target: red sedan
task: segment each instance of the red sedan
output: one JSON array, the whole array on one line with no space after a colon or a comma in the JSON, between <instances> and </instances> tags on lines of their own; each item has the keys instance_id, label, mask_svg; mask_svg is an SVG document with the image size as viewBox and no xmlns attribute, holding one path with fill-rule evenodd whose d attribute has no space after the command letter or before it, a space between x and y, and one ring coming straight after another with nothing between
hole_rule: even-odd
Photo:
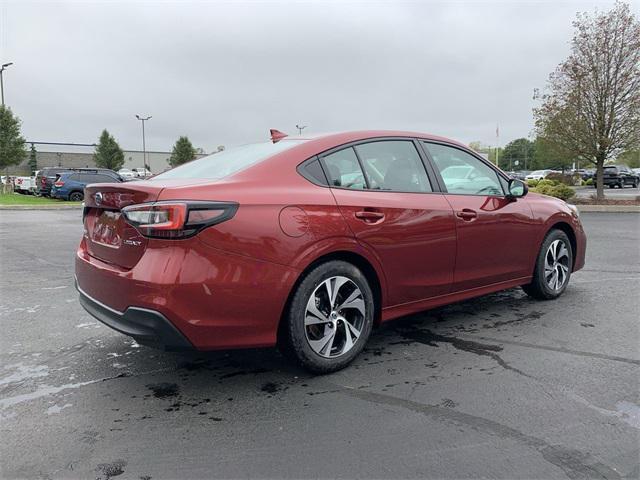
<instances>
[{"instance_id":1,"label":"red sedan","mask_svg":"<svg viewBox=\"0 0 640 480\"><path fill-rule=\"evenodd\" d=\"M571 273L584 266L586 239L576 208L558 199L528 192L526 184L511 178L459 142L424 134L389 131L351 132L312 137L290 137L273 130L272 141L242 146L193 161L144 181L90 185L85 191L84 234L76 257L76 281L83 307L100 321L144 344L165 348L206 350L278 345L307 369L320 373L334 371L348 365L362 350L374 325L414 312L517 286L537 299L554 299L566 290Z\"/></svg>"}]
</instances>

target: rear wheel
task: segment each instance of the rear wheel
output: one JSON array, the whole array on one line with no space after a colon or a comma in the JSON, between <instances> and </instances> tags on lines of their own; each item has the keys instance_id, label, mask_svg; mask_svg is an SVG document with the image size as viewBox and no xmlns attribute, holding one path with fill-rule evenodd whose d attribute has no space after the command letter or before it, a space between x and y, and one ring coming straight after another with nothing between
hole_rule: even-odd
<instances>
[{"instance_id":1,"label":"rear wheel","mask_svg":"<svg viewBox=\"0 0 640 480\"><path fill-rule=\"evenodd\" d=\"M69 200L72 201L82 201L84 197L82 192L72 192L69 196Z\"/></svg>"},{"instance_id":2,"label":"rear wheel","mask_svg":"<svg viewBox=\"0 0 640 480\"><path fill-rule=\"evenodd\" d=\"M557 298L563 293L567 286L570 278L573 261L573 254L570 241L567 236L563 231L554 229L548 233L543 242L537 258L533 276L531 283L522 287L525 292L533 298L547 300Z\"/></svg>"},{"instance_id":3,"label":"rear wheel","mask_svg":"<svg viewBox=\"0 0 640 480\"><path fill-rule=\"evenodd\" d=\"M361 352L371 332L374 316L374 301L372 292L366 278L361 271L352 264L342 261L329 261L316 267L306 275L296 290L287 315L284 333L284 351L304 368L314 373L329 373L344 368Z\"/></svg>"}]
</instances>

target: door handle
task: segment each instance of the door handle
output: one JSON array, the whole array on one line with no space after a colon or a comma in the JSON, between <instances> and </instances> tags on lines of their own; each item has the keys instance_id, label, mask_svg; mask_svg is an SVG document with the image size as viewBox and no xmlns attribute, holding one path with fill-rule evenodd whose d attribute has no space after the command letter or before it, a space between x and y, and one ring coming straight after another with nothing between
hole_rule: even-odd
<instances>
[{"instance_id":1,"label":"door handle","mask_svg":"<svg viewBox=\"0 0 640 480\"><path fill-rule=\"evenodd\" d=\"M362 220L367 223L377 223L381 221L385 218L385 214L381 212L365 210L366 211L359 211L355 212L355 217Z\"/></svg>"},{"instance_id":2,"label":"door handle","mask_svg":"<svg viewBox=\"0 0 640 480\"><path fill-rule=\"evenodd\" d=\"M456 213L456 216L460 218L465 221L471 221L477 217L477 213L473 210L469 209L463 209L463 210Z\"/></svg>"}]
</instances>

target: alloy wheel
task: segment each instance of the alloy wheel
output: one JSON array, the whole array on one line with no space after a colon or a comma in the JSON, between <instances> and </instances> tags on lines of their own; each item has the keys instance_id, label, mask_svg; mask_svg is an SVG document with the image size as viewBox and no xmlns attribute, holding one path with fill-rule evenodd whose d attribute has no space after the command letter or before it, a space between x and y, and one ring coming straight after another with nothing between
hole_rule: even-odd
<instances>
[{"instance_id":1,"label":"alloy wheel","mask_svg":"<svg viewBox=\"0 0 640 480\"><path fill-rule=\"evenodd\" d=\"M316 287L308 300L305 313L304 324L306 338L310 346L315 353L326 358L335 358L343 355L352 349L360 336L366 317L366 311L365 302L360 288L349 278L342 276L335 276L325 280Z\"/></svg>"},{"instance_id":2,"label":"alloy wheel","mask_svg":"<svg viewBox=\"0 0 640 480\"><path fill-rule=\"evenodd\" d=\"M567 282L569 275L569 251L566 244L563 240L558 239L552 242L547 251L545 258L545 281L550 289L556 291L560 290Z\"/></svg>"}]
</instances>

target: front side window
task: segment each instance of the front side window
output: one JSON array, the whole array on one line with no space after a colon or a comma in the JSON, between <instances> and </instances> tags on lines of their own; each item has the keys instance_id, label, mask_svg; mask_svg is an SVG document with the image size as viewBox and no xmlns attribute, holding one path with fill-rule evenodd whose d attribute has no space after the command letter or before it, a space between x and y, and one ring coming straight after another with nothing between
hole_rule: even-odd
<instances>
[{"instance_id":1,"label":"front side window","mask_svg":"<svg viewBox=\"0 0 640 480\"><path fill-rule=\"evenodd\" d=\"M505 195L496 171L477 158L468 153L456 148L438 144L423 142L441 175L447 189L448 193L467 195Z\"/></svg>"},{"instance_id":2,"label":"front side window","mask_svg":"<svg viewBox=\"0 0 640 480\"><path fill-rule=\"evenodd\" d=\"M326 156L323 159L325 170L329 180L330 186L361 190L366 188L366 184L363 173L357 158L352 148L347 148Z\"/></svg>"},{"instance_id":3,"label":"front side window","mask_svg":"<svg viewBox=\"0 0 640 480\"><path fill-rule=\"evenodd\" d=\"M431 192L432 189L423 164L413 142L400 140L378 141L358 145L355 147L364 169L371 189L401 192Z\"/></svg>"}]
</instances>

